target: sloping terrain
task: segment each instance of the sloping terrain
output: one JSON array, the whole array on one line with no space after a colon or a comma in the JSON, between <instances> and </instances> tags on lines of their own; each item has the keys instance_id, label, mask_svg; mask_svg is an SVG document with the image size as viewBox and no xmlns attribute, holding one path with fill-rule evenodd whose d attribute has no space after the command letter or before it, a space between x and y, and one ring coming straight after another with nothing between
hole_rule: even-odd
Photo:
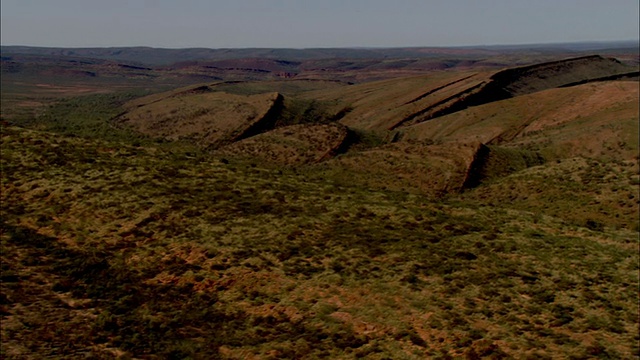
<instances>
[{"instance_id":1,"label":"sloping terrain","mask_svg":"<svg viewBox=\"0 0 640 360\"><path fill-rule=\"evenodd\" d=\"M250 158L275 165L301 166L315 164L345 152L344 156L321 166L323 172L368 186L420 192L434 196L441 196L551 160L583 156L605 159L628 160L637 153L638 112L637 108L638 90L636 82L603 80L601 75L629 69L613 60L593 56L495 72L440 71L421 76L350 85L337 82L301 80L253 82L220 81L190 86L134 99L124 104L110 122L88 126L91 110L101 106L89 99L51 110L40 119L48 121L50 130L94 132L93 127L107 134L114 126L145 143L145 138L189 142L203 149L213 150L225 146L224 156ZM426 121L421 121L463 103L470 97L496 87L498 82L508 99L486 103ZM65 123L65 112L78 113L75 122ZM264 65L291 66L266 59ZM580 82L575 79L586 79L583 85L564 86ZM272 90L287 92L284 97ZM246 60L246 64L254 64L255 60Z\"/></svg>"},{"instance_id":2,"label":"sloping terrain","mask_svg":"<svg viewBox=\"0 0 640 360\"><path fill-rule=\"evenodd\" d=\"M437 198L450 193L454 193L462 189L480 143L457 144L453 146L447 146L419 143L402 142L383 145L369 149L348 153L319 166L313 170L322 172L323 176L336 179L344 183L351 183L370 188L387 189L397 191L416 192Z\"/></svg>"},{"instance_id":3,"label":"sloping terrain","mask_svg":"<svg viewBox=\"0 0 640 360\"><path fill-rule=\"evenodd\" d=\"M300 68L315 80L212 81L142 96L130 93L97 94L58 101L34 116L7 119L1 124L0 191L0 299L1 335L0 358L36 358L353 359L493 358L498 359L630 359L638 357L638 213L640 209L638 149L638 84L627 67L611 59L593 56L496 71L504 58L450 60L455 70L436 70L424 75L351 85L337 80L373 76L393 77L437 62L404 58L314 59L288 63L252 57L241 60L189 61L172 67L125 70L199 79L209 71L233 77L287 75ZM142 49L121 56L144 56L150 49ZM31 77L21 89L28 100ZM95 50L95 56L120 56ZM10 121L36 130L8 126Z\"/></svg>"},{"instance_id":4,"label":"sloping terrain","mask_svg":"<svg viewBox=\"0 0 640 360\"><path fill-rule=\"evenodd\" d=\"M483 103L504 92L502 87L514 85L521 90L523 86L553 86L621 76L621 64L594 56L568 61L557 61L581 53L580 47L471 49L467 48L363 49L180 49L176 50L144 48L74 49L34 48L2 46L0 88L3 105L0 109L2 119L16 121L40 115L51 104L61 99L87 94L133 91L138 93L163 91L186 85L216 82L259 81L287 83L295 79L295 88L306 81L309 89L336 88L335 83L348 84L429 74L431 79L408 90L403 84L379 83L391 90L387 100L379 90L374 90L371 99L360 95L372 89L346 90L320 96L327 101L339 103L333 114L343 114L345 109L354 109L353 115L346 118L344 124L355 128L381 131L418 123L478 103ZM623 44L609 55L637 65L637 49ZM398 91L415 92L415 97L400 103L395 102ZM495 75L493 80L486 78L500 69L522 65L529 66L517 71L512 69ZM414 103L403 104L446 84L453 83ZM478 76L459 82L456 74L477 72ZM637 66L626 70L637 79ZM552 62L544 66L530 66L543 61ZM562 84L550 84L557 78L563 78ZM281 91L274 88L262 92Z\"/></svg>"},{"instance_id":5,"label":"sloping terrain","mask_svg":"<svg viewBox=\"0 0 640 360\"><path fill-rule=\"evenodd\" d=\"M493 95L498 99L503 96L508 97L529 94L547 89L553 88L610 75L624 74L635 69L624 65L615 59L604 58L597 55L581 57L507 69L499 72L492 76L492 82L485 91L490 92L498 92ZM500 89L505 94L499 94ZM483 94L477 94L481 96L488 96Z\"/></svg>"},{"instance_id":6,"label":"sloping terrain","mask_svg":"<svg viewBox=\"0 0 640 360\"><path fill-rule=\"evenodd\" d=\"M328 175L324 180L288 170L270 170L232 159L227 164L207 156L194 157L153 147L135 147L116 142L91 141L49 133L2 127L1 160L2 277L0 302L2 358L97 357L228 359L247 358L419 359L430 358L635 358L638 354L637 300L638 276L637 233L595 217L582 225L536 211L522 211L511 206L521 199L493 198L490 192L464 193L474 198L434 202L420 195L372 189L353 183L342 185ZM614 168L581 161L561 163L548 174L544 167L522 175L526 184L513 175L502 186L534 186L545 192L544 183L567 169L567 181L556 182L550 196L569 196L575 174L585 186L577 192L585 196L608 180L601 173L619 176L601 196L604 201L615 190L626 195L633 185L623 178L638 168L619 165ZM542 196L537 203L555 206ZM622 206L603 201L603 206Z\"/></svg>"},{"instance_id":7,"label":"sloping terrain","mask_svg":"<svg viewBox=\"0 0 640 360\"><path fill-rule=\"evenodd\" d=\"M639 130L638 100L640 96L637 82L625 82L616 81L591 83L567 88L558 88L474 107L413 126L402 128L400 133L403 140L427 140L441 142L462 142L477 141L486 144L502 145L543 152L548 158L564 158L578 156L627 160L637 155L638 147L637 135Z\"/></svg>"},{"instance_id":8,"label":"sloping terrain","mask_svg":"<svg viewBox=\"0 0 640 360\"><path fill-rule=\"evenodd\" d=\"M244 96L212 91L208 86L200 86L191 89L152 96L136 100L132 103L124 105L127 111L117 118L117 122L136 131L149 136L163 138L169 140L190 140L204 147L211 146L217 146L238 140L272 128L275 120L274 116L279 112L283 99L281 95L277 93Z\"/></svg>"},{"instance_id":9,"label":"sloping terrain","mask_svg":"<svg viewBox=\"0 0 640 360\"><path fill-rule=\"evenodd\" d=\"M432 74L416 77L393 79L350 86L331 90L311 92L303 96L329 102L336 102L335 112L346 112L340 121L344 125L360 129L382 131L394 128L407 117L428 108L433 108L459 97L461 93L478 86L488 79L489 73L465 72L437 72Z\"/></svg>"},{"instance_id":10,"label":"sloping terrain","mask_svg":"<svg viewBox=\"0 0 640 360\"><path fill-rule=\"evenodd\" d=\"M617 76L637 72L637 68L625 65L614 59L594 55L588 56L506 69L494 74L486 85L447 108L430 115L432 117L449 114L471 106L475 106L516 96L529 94L548 89L587 82L591 80Z\"/></svg>"},{"instance_id":11,"label":"sloping terrain","mask_svg":"<svg viewBox=\"0 0 640 360\"><path fill-rule=\"evenodd\" d=\"M231 156L249 159L255 162L282 165L300 165L316 163L333 157L346 149L349 145L349 132L345 127L334 124L319 125L299 124L280 128L257 135L226 146L215 153L224 156Z\"/></svg>"},{"instance_id":12,"label":"sloping terrain","mask_svg":"<svg viewBox=\"0 0 640 360\"><path fill-rule=\"evenodd\" d=\"M432 74L427 76L368 83L336 90L316 93L309 93L308 96L328 101L335 101L343 108L347 108L351 111L340 121L345 125L356 128L381 131L404 127L427 121L434 118L459 111L471 106L475 106L558 87L565 86L591 80L631 73L636 70L613 59L608 59L598 56L589 56L507 69L497 72L447 72Z\"/></svg>"},{"instance_id":13,"label":"sloping terrain","mask_svg":"<svg viewBox=\"0 0 640 360\"><path fill-rule=\"evenodd\" d=\"M554 161L541 166L531 167L503 177L495 177L484 185L463 193L459 196L466 201L477 201L481 203L489 203L556 217L571 223L598 230L607 227L619 227L638 231L640 228L638 214L640 204L638 188L640 184L638 164L637 160L618 161L599 161L580 157Z\"/></svg>"},{"instance_id":14,"label":"sloping terrain","mask_svg":"<svg viewBox=\"0 0 640 360\"><path fill-rule=\"evenodd\" d=\"M225 147L224 156L250 158L275 165L301 166L310 165L338 178L350 179L364 186L422 192L434 196L441 196L551 160L584 156L601 159L628 160L637 153L638 113L637 109L638 89L635 82L609 80L627 76L629 67L596 55L498 71L437 71L424 75L351 85L335 81L303 80L266 81L219 81L185 87L134 99L124 104L108 122L94 123L101 133L108 133L114 126L128 138L139 137L138 143L148 143L148 139L189 143L207 151ZM101 107L88 97L87 101L51 108L41 118L50 130L94 132L88 125L92 109ZM299 64L266 59L243 59L245 66L271 67L269 71L279 71ZM73 122L65 123L65 111L79 114ZM464 109L473 98L489 102ZM322 166L316 164L346 152L343 156ZM234 63L231 59L217 62L221 69ZM183 63L188 68L192 65L202 66L204 62ZM345 62L345 69L358 64ZM448 115L441 115L456 109L460 110Z\"/></svg>"}]
</instances>

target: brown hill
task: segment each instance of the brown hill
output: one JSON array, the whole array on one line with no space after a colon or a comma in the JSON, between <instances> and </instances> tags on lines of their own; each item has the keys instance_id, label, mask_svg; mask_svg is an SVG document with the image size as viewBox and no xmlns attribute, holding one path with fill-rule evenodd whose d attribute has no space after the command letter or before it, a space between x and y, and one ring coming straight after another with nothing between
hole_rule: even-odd
<instances>
[{"instance_id":1,"label":"brown hill","mask_svg":"<svg viewBox=\"0 0 640 360\"><path fill-rule=\"evenodd\" d=\"M275 120L274 114L279 113L283 98L279 93L270 93L245 96L212 91L209 86L198 86L137 99L125 105L126 111L116 119L118 123L150 136L170 140L190 140L204 147L217 146L245 138L272 128Z\"/></svg>"},{"instance_id":2,"label":"brown hill","mask_svg":"<svg viewBox=\"0 0 640 360\"><path fill-rule=\"evenodd\" d=\"M507 69L496 73L492 76L490 81L469 96L462 98L451 106L431 114L427 117L423 117L422 121L435 117L455 112L466 108L521 95L529 94L548 89L566 86L603 78L630 73L635 69L614 59L606 58L596 55L588 56Z\"/></svg>"},{"instance_id":3,"label":"brown hill","mask_svg":"<svg viewBox=\"0 0 640 360\"><path fill-rule=\"evenodd\" d=\"M304 97L335 103L333 111L337 113L349 109L340 121L343 124L354 128L378 131L388 130L397 126L406 118L425 109L436 108L456 99L471 88L476 87L488 80L490 73L480 72L437 72L432 74L421 76L380 81L350 86L328 91L310 92Z\"/></svg>"},{"instance_id":4,"label":"brown hill","mask_svg":"<svg viewBox=\"0 0 640 360\"><path fill-rule=\"evenodd\" d=\"M412 189L433 195L441 195L476 186L486 179L504 176L550 159L578 156L598 156L625 160L635 156L638 146L632 135L637 133L638 116L637 109L638 90L635 82L600 81L576 86L553 88L574 83L579 79L603 79L602 75L629 69L613 60L598 57L587 57L496 72L437 72L429 75L330 88L304 92L300 86L294 98L275 100L265 95L243 95L262 91L258 83L215 83L205 86L185 88L140 99L128 104L124 122L141 132L170 139L191 139L207 147L225 146L220 156L259 159L263 163L291 165L311 164L326 160L348 149L350 144L358 141L356 133L381 133L377 145L352 147L349 152L320 166L329 176L360 181L377 188ZM495 101L486 97L487 103L424 122L419 122L460 105L498 86L508 99ZM335 125L319 125L313 121L336 121L354 131ZM261 108L262 112L250 109L266 99L271 106ZM295 107L300 107L286 122L283 115ZM398 128L393 139L387 130ZM205 102L216 109L199 108ZM308 124L303 126L287 126L299 122ZM209 111L217 116L203 116ZM221 89L238 94L222 93Z\"/></svg>"},{"instance_id":5,"label":"brown hill","mask_svg":"<svg viewBox=\"0 0 640 360\"><path fill-rule=\"evenodd\" d=\"M604 58L598 55L588 56L507 69L499 72L492 76L492 81L489 87L485 91L502 89L510 97L532 93L543 90L590 79L629 72L631 68L614 59Z\"/></svg>"},{"instance_id":6,"label":"brown hill","mask_svg":"<svg viewBox=\"0 0 640 360\"><path fill-rule=\"evenodd\" d=\"M636 155L638 150L638 105L639 91L637 82L598 82L566 88L553 89L474 107L413 126L402 128L401 135L404 140L425 140L441 142L463 142L476 141L486 144L501 145L544 152L546 156L554 158L581 156L629 159Z\"/></svg>"},{"instance_id":7,"label":"brown hill","mask_svg":"<svg viewBox=\"0 0 640 360\"><path fill-rule=\"evenodd\" d=\"M310 93L309 96L336 103L336 109L347 108L352 110L340 121L345 125L356 128L382 131L413 125L441 116L459 111L471 106L476 106L513 97L529 94L548 89L576 84L609 77L626 76L633 69L615 60L596 56L588 56L502 70L498 72L440 72L426 76L397 79L368 83L327 92Z\"/></svg>"}]
</instances>

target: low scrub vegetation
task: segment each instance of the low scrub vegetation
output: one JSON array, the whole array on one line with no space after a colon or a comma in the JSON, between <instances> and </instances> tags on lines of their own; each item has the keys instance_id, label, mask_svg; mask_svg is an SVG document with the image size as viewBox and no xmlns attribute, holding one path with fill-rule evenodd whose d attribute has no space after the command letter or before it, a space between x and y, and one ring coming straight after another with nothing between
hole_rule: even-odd
<instances>
[{"instance_id":1,"label":"low scrub vegetation","mask_svg":"<svg viewBox=\"0 0 640 360\"><path fill-rule=\"evenodd\" d=\"M1 300L3 358L42 357L229 358L464 358L632 358L638 355L637 298L637 231L599 216L572 218L541 209L543 198L531 203L481 198L484 194L516 184L518 173L459 196L436 201L406 192L368 188L305 175L294 169L267 169L250 162L201 156L177 147L137 146L10 127L2 128L2 296ZM579 190L563 197L569 199L615 173L618 180L601 194L622 193L631 205L627 164L561 163L549 168L531 168L525 178L532 182L550 172L580 177Z\"/></svg>"},{"instance_id":2,"label":"low scrub vegetation","mask_svg":"<svg viewBox=\"0 0 640 360\"><path fill-rule=\"evenodd\" d=\"M526 95L461 110L455 107L489 99L470 96L491 74L445 72L352 86L318 79L210 82L143 97L117 93L43 100L27 112L24 98L14 96L2 113L0 172L0 304L1 358L240 359L481 359L638 359L638 241L639 181L637 128L637 87L628 82L594 83ZM570 75L590 78L580 64L612 63L604 58L579 58L579 69ZM521 91L538 91L543 84L520 75ZM434 120L438 112L462 111Z\"/></svg>"}]
</instances>

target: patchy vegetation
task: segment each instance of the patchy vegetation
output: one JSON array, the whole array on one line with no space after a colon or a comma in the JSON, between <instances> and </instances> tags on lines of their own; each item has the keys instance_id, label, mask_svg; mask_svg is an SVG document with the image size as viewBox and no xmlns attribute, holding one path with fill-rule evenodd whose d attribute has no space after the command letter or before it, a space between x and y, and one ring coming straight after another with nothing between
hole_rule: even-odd
<instances>
[{"instance_id":1,"label":"patchy vegetation","mask_svg":"<svg viewBox=\"0 0 640 360\"><path fill-rule=\"evenodd\" d=\"M332 357L411 358L460 356L531 357L557 356L630 358L637 354L637 233L593 221L582 226L545 215L493 206L433 202L403 192L379 191L315 180L287 171L282 173L240 162L196 159L153 148L138 148L11 128L2 128L3 356L10 358L36 354L55 356L76 354L211 358L263 357L268 358Z\"/></svg>"},{"instance_id":2,"label":"patchy vegetation","mask_svg":"<svg viewBox=\"0 0 640 360\"><path fill-rule=\"evenodd\" d=\"M123 93L97 94L63 100L32 112L17 110L1 126L0 216L1 236L0 311L3 358L286 359L312 358L435 359L465 358L524 359L628 359L640 356L637 307L639 210L638 139L637 83L615 81L597 82L517 96L564 80L527 83L527 74L514 83L513 98L482 105L409 127L456 101L457 94L490 74L442 72L432 75L351 86L313 81L220 82L195 85L141 97ZM289 68L295 63L248 60L244 63ZM181 72L196 71L196 62L179 66ZM345 70L363 64L344 61Z\"/></svg>"},{"instance_id":3,"label":"patchy vegetation","mask_svg":"<svg viewBox=\"0 0 640 360\"><path fill-rule=\"evenodd\" d=\"M293 125L284 127L248 138L225 147L213 154L224 156L240 157L257 162L291 166L317 163L335 156L347 150L353 140L354 135L350 134L346 127L335 124Z\"/></svg>"}]
</instances>

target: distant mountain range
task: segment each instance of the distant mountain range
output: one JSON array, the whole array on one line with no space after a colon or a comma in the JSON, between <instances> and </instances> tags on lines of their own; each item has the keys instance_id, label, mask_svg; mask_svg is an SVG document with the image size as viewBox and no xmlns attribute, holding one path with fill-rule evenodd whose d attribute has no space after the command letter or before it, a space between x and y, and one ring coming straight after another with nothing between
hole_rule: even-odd
<instances>
[{"instance_id":1,"label":"distant mountain range","mask_svg":"<svg viewBox=\"0 0 640 360\"><path fill-rule=\"evenodd\" d=\"M129 62L152 65L166 65L181 61L204 60L217 60L247 58L256 58L300 60L338 58L361 59L365 58L370 59L427 58L433 57L448 56L462 57L493 56L503 54L528 52L532 55L536 55L551 53L566 53L572 56L578 56L585 52L616 52L630 55L639 54L638 41L617 41L615 42L597 42L554 44L508 45L490 46L456 47L410 47L388 48L308 48L304 49L278 48L225 48L219 49L197 48L171 49L146 47L72 48L50 47L12 46L1 46L0 51L3 57L15 54L45 56L62 56L90 58Z\"/></svg>"}]
</instances>

